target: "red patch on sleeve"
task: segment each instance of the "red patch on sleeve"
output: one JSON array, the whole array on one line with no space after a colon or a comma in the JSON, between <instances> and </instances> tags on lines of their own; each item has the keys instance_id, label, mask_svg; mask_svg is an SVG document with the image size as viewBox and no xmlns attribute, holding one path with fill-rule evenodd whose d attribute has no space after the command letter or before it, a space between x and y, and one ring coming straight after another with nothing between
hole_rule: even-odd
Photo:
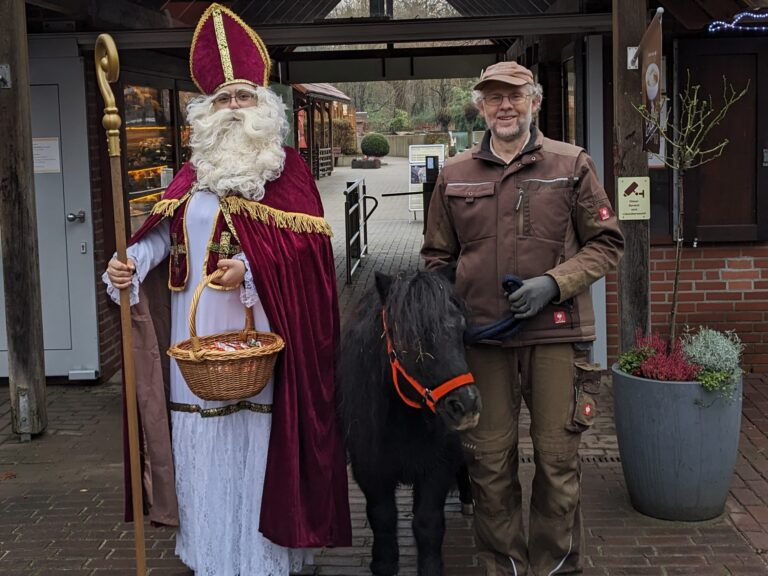
<instances>
[{"instance_id":1,"label":"red patch on sleeve","mask_svg":"<svg viewBox=\"0 0 768 576\"><path fill-rule=\"evenodd\" d=\"M565 312L563 311L555 311L553 316L554 324L565 324L567 321L567 317Z\"/></svg>"},{"instance_id":2,"label":"red patch on sleeve","mask_svg":"<svg viewBox=\"0 0 768 576\"><path fill-rule=\"evenodd\" d=\"M601 221L603 221L609 219L611 215L610 210L606 207L601 207L599 210L599 217Z\"/></svg>"}]
</instances>

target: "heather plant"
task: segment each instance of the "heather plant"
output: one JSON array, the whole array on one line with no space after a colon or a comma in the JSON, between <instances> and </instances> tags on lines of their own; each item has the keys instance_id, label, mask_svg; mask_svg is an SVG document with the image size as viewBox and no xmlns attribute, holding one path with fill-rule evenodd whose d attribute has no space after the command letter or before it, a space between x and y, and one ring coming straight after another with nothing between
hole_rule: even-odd
<instances>
[{"instance_id":1,"label":"heather plant","mask_svg":"<svg viewBox=\"0 0 768 576\"><path fill-rule=\"evenodd\" d=\"M678 339L670 349L667 341L658 334L652 334L644 336L638 335L636 342L636 349L643 351L647 354L640 362L636 370L636 375L657 380L672 381L688 381L695 380L699 369L698 365L691 363L683 352L682 345Z\"/></svg>"},{"instance_id":2,"label":"heather plant","mask_svg":"<svg viewBox=\"0 0 768 576\"><path fill-rule=\"evenodd\" d=\"M636 334L635 346L620 356L618 360L619 368L624 372L639 377L664 381L698 381L706 391L718 391L726 400L731 400L740 374L740 364L743 345L737 335L733 331L724 332L702 327L697 332L687 331L670 346L667 340L659 334L643 335L639 330Z\"/></svg>"}]
</instances>

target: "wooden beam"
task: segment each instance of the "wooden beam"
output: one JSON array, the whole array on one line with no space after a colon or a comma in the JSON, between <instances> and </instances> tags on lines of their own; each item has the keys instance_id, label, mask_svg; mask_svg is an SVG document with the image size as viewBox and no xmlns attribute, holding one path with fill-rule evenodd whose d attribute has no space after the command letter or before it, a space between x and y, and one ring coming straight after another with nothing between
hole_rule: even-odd
<instances>
[{"instance_id":1,"label":"wooden beam","mask_svg":"<svg viewBox=\"0 0 768 576\"><path fill-rule=\"evenodd\" d=\"M47 422L45 387L44 353L37 227L33 169L28 50L24 0L0 0L0 64L5 65L0 82L0 159L0 235L5 301L12 430L26 441L46 428Z\"/></svg>"},{"instance_id":2,"label":"wooden beam","mask_svg":"<svg viewBox=\"0 0 768 576\"><path fill-rule=\"evenodd\" d=\"M75 19L85 19L88 15L88 0L79 0L75 1L69 0L26 0L26 4L33 6Z\"/></svg>"},{"instance_id":3,"label":"wooden beam","mask_svg":"<svg viewBox=\"0 0 768 576\"><path fill-rule=\"evenodd\" d=\"M447 18L377 21L366 19L326 20L309 24L277 24L259 25L255 28L268 47L398 43L461 40L485 40L489 38L512 38L525 35L537 35L610 32L611 28L611 13L593 14L540 15L530 16L500 16L469 18ZM176 28L172 29L117 31L110 33L123 50L165 48L189 48L192 39L193 29ZM78 44L90 47L95 43L98 32L77 32L65 34L40 34L33 37L48 38L76 38Z\"/></svg>"},{"instance_id":4,"label":"wooden beam","mask_svg":"<svg viewBox=\"0 0 768 576\"><path fill-rule=\"evenodd\" d=\"M679 22L688 30L702 30L710 23L711 19L705 11L697 2L689 0L664 0L663 3L665 9Z\"/></svg>"},{"instance_id":5,"label":"wooden beam","mask_svg":"<svg viewBox=\"0 0 768 576\"><path fill-rule=\"evenodd\" d=\"M740 6L733 0L695 0L695 3L703 10L707 13L712 20L722 20L726 21L731 19L736 14L740 11Z\"/></svg>"},{"instance_id":6,"label":"wooden beam","mask_svg":"<svg viewBox=\"0 0 768 576\"><path fill-rule=\"evenodd\" d=\"M394 58L414 58L440 56L444 57L451 56L462 56L480 54L490 54L502 56L505 52L494 44L473 44L461 46L445 46L406 48L401 48L362 50L342 50L294 51L281 54L279 60L283 62L338 60L348 60Z\"/></svg>"},{"instance_id":7,"label":"wooden beam","mask_svg":"<svg viewBox=\"0 0 768 576\"><path fill-rule=\"evenodd\" d=\"M631 2L613 0L613 77L614 133L613 149L614 183L618 177L648 176L647 153L642 150L642 119L633 106L641 103L641 81L639 69L627 70L627 47L638 46L646 28L647 0L635 0ZM618 269L618 289L620 328L620 352L626 351L633 346L637 328L647 335L650 327L649 220L625 220L620 223L625 236L625 252ZM617 197L620 192L616 185Z\"/></svg>"}]
</instances>

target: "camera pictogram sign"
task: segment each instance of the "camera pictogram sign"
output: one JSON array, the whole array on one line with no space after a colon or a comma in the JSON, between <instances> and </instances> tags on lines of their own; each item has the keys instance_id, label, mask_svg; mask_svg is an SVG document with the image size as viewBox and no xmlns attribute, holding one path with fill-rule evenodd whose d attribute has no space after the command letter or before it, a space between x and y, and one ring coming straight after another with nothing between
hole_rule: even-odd
<instances>
[{"instance_id":1,"label":"camera pictogram sign","mask_svg":"<svg viewBox=\"0 0 768 576\"><path fill-rule=\"evenodd\" d=\"M618 180L617 192L618 218L621 220L646 220L650 219L651 213L650 190L650 181L649 177L620 177Z\"/></svg>"}]
</instances>

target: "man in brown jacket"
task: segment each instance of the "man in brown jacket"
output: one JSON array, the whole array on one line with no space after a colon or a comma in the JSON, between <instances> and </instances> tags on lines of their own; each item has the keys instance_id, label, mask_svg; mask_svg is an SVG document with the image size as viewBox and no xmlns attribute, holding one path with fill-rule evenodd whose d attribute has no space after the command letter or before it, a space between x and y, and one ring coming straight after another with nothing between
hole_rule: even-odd
<instances>
[{"instance_id":1,"label":"man in brown jacket","mask_svg":"<svg viewBox=\"0 0 768 576\"><path fill-rule=\"evenodd\" d=\"M468 361L484 400L479 426L463 435L476 506L475 528L487 576L542 576L581 573L583 535L580 508L580 465L578 450L581 433L589 427L595 415L594 394L598 393L599 369L588 361L595 330L589 286L614 268L623 253L623 236L609 201L597 177L594 163L583 149L545 138L531 121L540 108L542 93L529 70L514 62L502 62L488 67L475 87L475 101L489 128L482 143L450 160L440 173L429 208L427 229L422 253L428 268L454 267L456 288L471 310ZM518 420L522 398L530 411L536 470L533 480L528 541L524 539L518 466Z\"/></svg>"}]
</instances>

